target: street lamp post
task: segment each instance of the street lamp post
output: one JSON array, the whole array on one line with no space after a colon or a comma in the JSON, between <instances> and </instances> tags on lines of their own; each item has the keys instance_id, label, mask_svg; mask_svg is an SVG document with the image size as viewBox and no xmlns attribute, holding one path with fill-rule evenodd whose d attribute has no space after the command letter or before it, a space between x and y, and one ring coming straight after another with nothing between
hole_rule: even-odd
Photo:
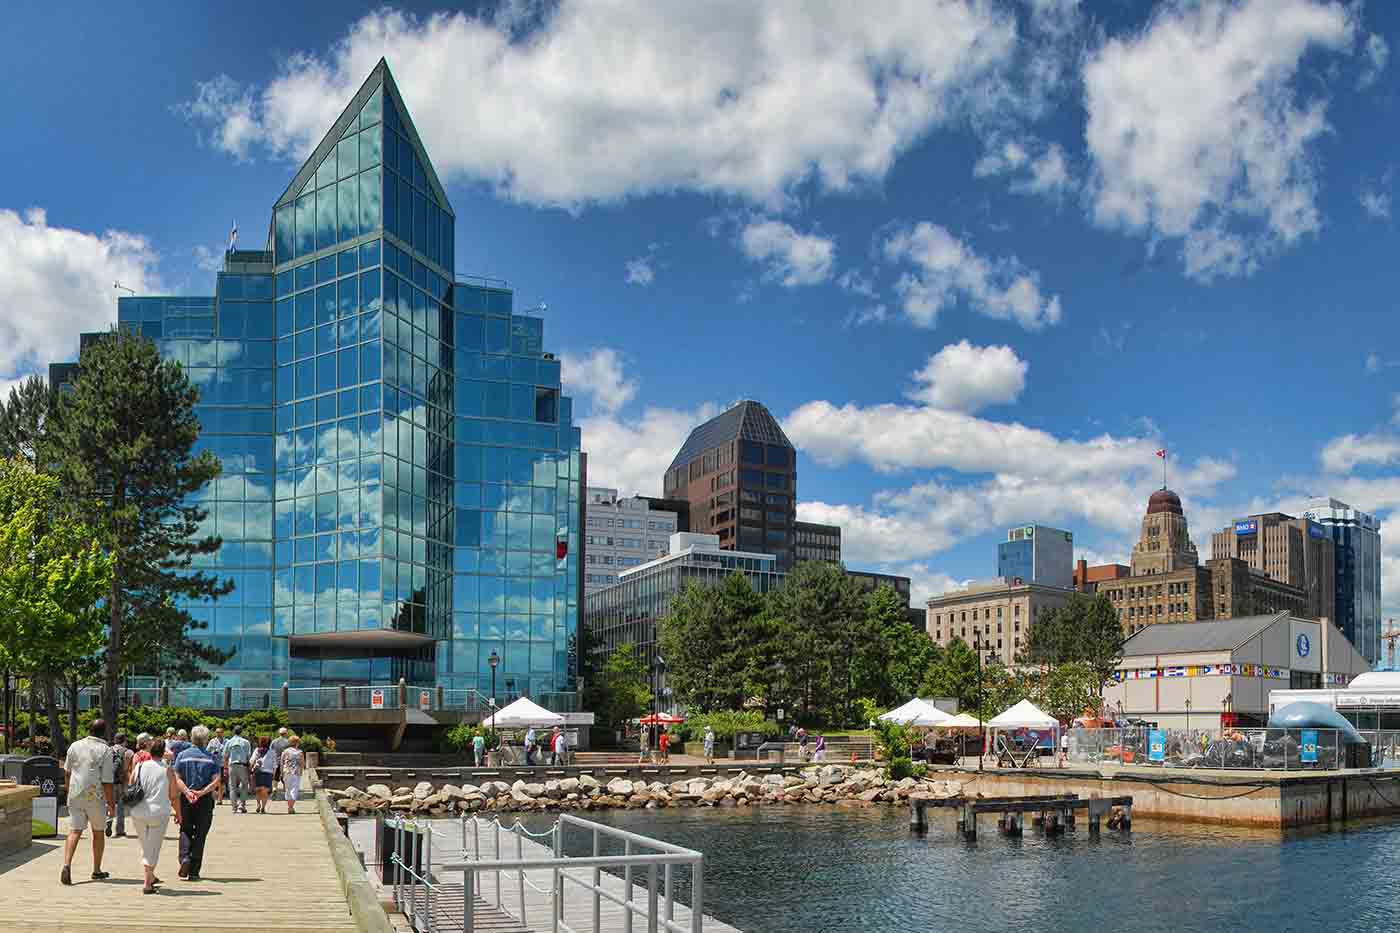
<instances>
[{"instance_id":1,"label":"street lamp post","mask_svg":"<svg viewBox=\"0 0 1400 933\"><path fill-rule=\"evenodd\" d=\"M977 686L978 708L979 738L979 758L978 769L979 773L983 772L984 766L985 745L986 741L983 724L983 714L982 709L984 701L983 691L982 650L990 648L989 643L983 642L980 633L974 635L973 648L977 664Z\"/></svg>"},{"instance_id":2,"label":"street lamp post","mask_svg":"<svg viewBox=\"0 0 1400 933\"><path fill-rule=\"evenodd\" d=\"M496 705L496 674L497 668L500 662L500 659L494 648L488 659L488 663L491 671L491 690L489 700L489 705L493 715Z\"/></svg>"},{"instance_id":3,"label":"street lamp post","mask_svg":"<svg viewBox=\"0 0 1400 933\"><path fill-rule=\"evenodd\" d=\"M1186 730L1188 734L1188 740L1189 742L1190 722L1190 715L1192 703L1188 697L1184 702L1185 707L1186 725Z\"/></svg>"},{"instance_id":4,"label":"street lamp post","mask_svg":"<svg viewBox=\"0 0 1400 933\"><path fill-rule=\"evenodd\" d=\"M652 667L653 677L653 689L652 716L654 725L657 725L658 707L658 699L661 688L661 679L666 667L664 658L658 654L654 658Z\"/></svg>"}]
</instances>

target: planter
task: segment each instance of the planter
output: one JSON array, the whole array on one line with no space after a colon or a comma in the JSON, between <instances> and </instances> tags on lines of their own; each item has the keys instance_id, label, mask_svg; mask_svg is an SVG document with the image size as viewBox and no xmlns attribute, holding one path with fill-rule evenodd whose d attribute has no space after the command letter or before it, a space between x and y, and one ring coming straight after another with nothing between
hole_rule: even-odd
<instances>
[{"instance_id":1,"label":"planter","mask_svg":"<svg viewBox=\"0 0 1400 933\"><path fill-rule=\"evenodd\" d=\"M319 752L305 752L304 756L306 760L306 767L309 769L314 769L318 767L320 754Z\"/></svg>"}]
</instances>

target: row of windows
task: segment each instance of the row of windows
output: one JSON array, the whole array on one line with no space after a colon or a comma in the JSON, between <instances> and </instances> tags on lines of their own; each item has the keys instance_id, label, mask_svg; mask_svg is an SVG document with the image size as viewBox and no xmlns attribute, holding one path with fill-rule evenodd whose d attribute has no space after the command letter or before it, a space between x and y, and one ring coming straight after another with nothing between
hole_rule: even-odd
<instances>
[{"instance_id":1,"label":"row of windows","mask_svg":"<svg viewBox=\"0 0 1400 933\"><path fill-rule=\"evenodd\" d=\"M602 555L588 554L585 562L589 565L598 565L628 567L638 566L645 562L644 558L627 557L608 555Z\"/></svg>"}]
</instances>

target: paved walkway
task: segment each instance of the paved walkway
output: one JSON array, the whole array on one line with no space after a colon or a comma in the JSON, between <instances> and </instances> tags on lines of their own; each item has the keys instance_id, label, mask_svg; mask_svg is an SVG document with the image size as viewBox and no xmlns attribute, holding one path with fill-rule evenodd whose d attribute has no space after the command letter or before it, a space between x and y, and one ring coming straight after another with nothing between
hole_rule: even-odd
<instances>
[{"instance_id":1,"label":"paved walkway","mask_svg":"<svg viewBox=\"0 0 1400 933\"><path fill-rule=\"evenodd\" d=\"M26 852L0 858L0 931L30 931L34 933L110 933L114 930L148 930L163 933L197 930L201 933L297 931L301 933L349 933L354 930L313 800L302 800L295 815L286 815L284 802L271 802L268 814L233 814L228 803L217 808L205 855L201 881L189 883L178 878L178 829L173 822L168 826L157 873L165 882L156 896L143 896L140 845L134 837L107 839L103 867L112 877L102 882L91 881L92 861L91 843L85 834L73 862L73 887L60 885L64 838L36 840ZM63 816L59 832L67 833L68 819Z\"/></svg>"}]
</instances>

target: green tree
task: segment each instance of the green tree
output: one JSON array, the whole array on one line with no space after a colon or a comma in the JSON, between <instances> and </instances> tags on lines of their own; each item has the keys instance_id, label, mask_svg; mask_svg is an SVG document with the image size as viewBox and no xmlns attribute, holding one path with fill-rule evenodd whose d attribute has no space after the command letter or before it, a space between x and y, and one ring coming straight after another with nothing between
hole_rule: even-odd
<instances>
[{"instance_id":1,"label":"green tree","mask_svg":"<svg viewBox=\"0 0 1400 933\"><path fill-rule=\"evenodd\" d=\"M807 717L844 722L851 705L855 656L865 615L864 593L840 566L825 562L809 561L799 563L788 574L782 588L772 592L769 598L773 609L784 621L783 666L789 686Z\"/></svg>"},{"instance_id":2,"label":"green tree","mask_svg":"<svg viewBox=\"0 0 1400 933\"><path fill-rule=\"evenodd\" d=\"M1042 616L1030 625L1021 658L1025 662L1051 666L1072 663L1082 663L1088 666L1099 679L1098 693L1121 661L1124 636L1117 611L1105 596L1076 593L1060 608Z\"/></svg>"},{"instance_id":3,"label":"green tree","mask_svg":"<svg viewBox=\"0 0 1400 933\"><path fill-rule=\"evenodd\" d=\"M957 698L960 709L976 709L978 704L978 668L977 659L971 648L959 637L954 637L945 647L939 660L930 670L919 690L920 695L926 696Z\"/></svg>"},{"instance_id":4,"label":"green tree","mask_svg":"<svg viewBox=\"0 0 1400 933\"><path fill-rule=\"evenodd\" d=\"M204 674L197 664L219 665L232 656L188 636L202 625L176 604L179 599L207 599L228 593L232 584L192 568L193 558L214 554L220 546L220 538L202 533L207 514L192 498L220 473L220 461L209 451L195 452L200 426L194 409L200 394L178 363L161 359L153 342L117 330L82 351L75 388L60 407L55 440L58 468L67 493L86 510L115 560L106 602L108 627L103 682L103 703L109 731L115 727L119 678L130 659L163 667L177 659L176 672L191 678Z\"/></svg>"},{"instance_id":5,"label":"green tree","mask_svg":"<svg viewBox=\"0 0 1400 933\"><path fill-rule=\"evenodd\" d=\"M1007 668L998 662L994 661L983 667L980 710L984 719L992 718L1023 700L1031 696L1031 680L1026 675Z\"/></svg>"},{"instance_id":6,"label":"green tree","mask_svg":"<svg viewBox=\"0 0 1400 933\"><path fill-rule=\"evenodd\" d=\"M1094 667L1084 662L1070 662L1052 667L1039 677L1032 692L1034 702L1043 710L1064 722L1070 721L1087 709L1094 710L1099 709L1103 683Z\"/></svg>"},{"instance_id":7,"label":"green tree","mask_svg":"<svg viewBox=\"0 0 1400 933\"><path fill-rule=\"evenodd\" d=\"M57 401L56 393L39 376L30 376L11 389L8 398L0 408L0 456L6 459L18 457L37 469L44 469L51 450L50 432L54 423Z\"/></svg>"},{"instance_id":8,"label":"green tree","mask_svg":"<svg viewBox=\"0 0 1400 933\"><path fill-rule=\"evenodd\" d=\"M650 674L646 662L631 643L619 646L610 653L600 670L591 679L587 687L589 698L587 708L594 711L600 728L606 732L650 709L652 694L649 683Z\"/></svg>"},{"instance_id":9,"label":"green tree","mask_svg":"<svg viewBox=\"0 0 1400 933\"><path fill-rule=\"evenodd\" d=\"M38 472L21 457L0 463L0 656L5 666L27 671L43 681L51 731L57 745L61 736L54 690L57 681L88 665L101 646L103 619L98 604L110 585L113 562L111 555L100 547L92 530L73 518L62 506L58 479ZM75 692L80 680L74 675L69 685Z\"/></svg>"},{"instance_id":10,"label":"green tree","mask_svg":"<svg viewBox=\"0 0 1400 933\"><path fill-rule=\"evenodd\" d=\"M858 696L872 698L882 709L897 706L915 695L940 657L940 651L924 630L911 626L907 619L907 609L897 591L886 584L866 596L865 614L855 657L854 674L855 692Z\"/></svg>"},{"instance_id":11,"label":"green tree","mask_svg":"<svg viewBox=\"0 0 1400 933\"><path fill-rule=\"evenodd\" d=\"M760 663L754 647L746 643L765 605L745 576L735 572L716 585L708 586L692 581L676 596L659 624L660 651L667 664L667 681L681 702L698 710L741 709L746 698L746 675Z\"/></svg>"}]
</instances>

